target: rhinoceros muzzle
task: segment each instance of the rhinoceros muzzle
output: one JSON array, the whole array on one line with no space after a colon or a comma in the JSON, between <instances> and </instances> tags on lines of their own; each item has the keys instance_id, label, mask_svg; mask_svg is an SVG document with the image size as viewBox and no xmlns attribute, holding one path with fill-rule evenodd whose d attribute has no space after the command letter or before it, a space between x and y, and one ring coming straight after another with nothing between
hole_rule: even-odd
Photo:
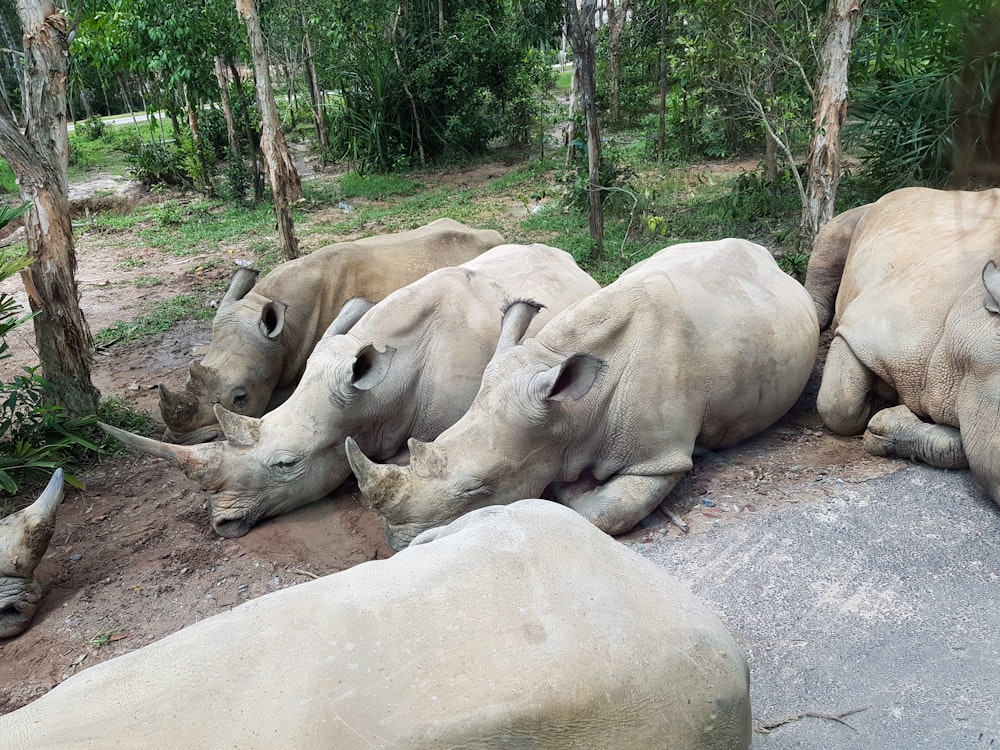
<instances>
[{"instance_id":1,"label":"rhinoceros muzzle","mask_svg":"<svg viewBox=\"0 0 1000 750\"><path fill-rule=\"evenodd\" d=\"M255 520L249 517L246 513L241 512L239 513L225 513L213 514L211 518L212 525L217 534L225 538L237 538L245 535L251 530L255 523Z\"/></svg>"},{"instance_id":2,"label":"rhinoceros muzzle","mask_svg":"<svg viewBox=\"0 0 1000 750\"><path fill-rule=\"evenodd\" d=\"M25 630L37 611L42 594L42 588L35 578L25 578L13 576L0 576L0 638L9 638L17 635Z\"/></svg>"}]
</instances>

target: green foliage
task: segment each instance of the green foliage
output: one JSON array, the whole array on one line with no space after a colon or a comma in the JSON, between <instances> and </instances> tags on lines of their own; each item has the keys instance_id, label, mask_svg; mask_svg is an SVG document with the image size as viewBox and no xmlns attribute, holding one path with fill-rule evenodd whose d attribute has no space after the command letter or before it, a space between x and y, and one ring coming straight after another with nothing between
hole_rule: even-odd
<instances>
[{"instance_id":1,"label":"green foliage","mask_svg":"<svg viewBox=\"0 0 1000 750\"><path fill-rule=\"evenodd\" d=\"M12 193L17 194L19 190L14 172L6 161L0 158L0 193Z\"/></svg>"},{"instance_id":2,"label":"green foliage","mask_svg":"<svg viewBox=\"0 0 1000 750\"><path fill-rule=\"evenodd\" d=\"M809 257L809 253L799 252L793 252L778 256L777 261L778 265L781 269L801 283L804 283Z\"/></svg>"},{"instance_id":3,"label":"green foliage","mask_svg":"<svg viewBox=\"0 0 1000 750\"><path fill-rule=\"evenodd\" d=\"M84 139L90 141L100 140L105 133L106 127L104 122L99 116L93 115L87 119L76 123L74 132L78 134Z\"/></svg>"},{"instance_id":4,"label":"green foliage","mask_svg":"<svg viewBox=\"0 0 1000 750\"><path fill-rule=\"evenodd\" d=\"M637 174L629 163L616 158L612 150L604 150L598 168L598 184L601 191L601 200L606 215L615 213L626 214L636 209L637 199L632 183ZM570 169L562 173L557 180L563 185L562 202L568 207L585 215L589 213L590 201L590 181L585 142L579 140L576 144L575 157ZM579 127L577 132L583 132Z\"/></svg>"},{"instance_id":5,"label":"green foliage","mask_svg":"<svg viewBox=\"0 0 1000 750\"><path fill-rule=\"evenodd\" d=\"M531 50L555 29L563 6L556 0L512 4L480 0L436 6L415 6L402 15L395 3L372 0L363 4L332 2L330 56L324 71L344 100L331 116L331 143L336 156L346 158L359 173L401 171L426 161L463 158L482 153L493 139L502 136L512 142L522 142L543 111L534 100L548 90L551 73L546 59Z\"/></svg>"},{"instance_id":6,"label":"green foliage","mask_svg":"<svg viewBox=\"0 0 1000 750\"><path fill-rule=\"evenodd\" d=\"M147 185L161 184L179 186L187 184L188 180L185 168L185 153L175 146L156 142L138 144L126 154L126 160L130 166L133 176Z\"/></svg>"},{"instance_id":7,"label":"green foliage","mask_svg":"<svg viewBox=\"0 0 1000 750\"><path fill-rule=\"evenodd\" d=\"M911 184L942 184L962 157L981 158L990 145L990 112L1000 90L1000 4L995 0L923 0L918 3L903 3L898 0L878 5L869 12L861 28L852 73L852 114L856 122L848 131L849 143L861 151L865 173L886 191Z\"/></svg>"},{"instance_id":8,"label":"green foliage","mask_svg":"<svg viewBox=\"0 0 1000 750\"><path fill-rule=\"evenodd\" d=\"M97 451L98 447L86 433L97 423L95 415L71 419L65 409L47 396L48 386L36 367L24 369L24 374L15 376L10 382L0 384L0 488L11 494L17 493L19 484L46 480L56 468L81 460L86 451ZM65 473L65 481L74 487L83 486L71 473Z\"/></svg>"},{"instance_id":9,"label":"green foliage","mask_svg":"<svg viewBox=\"0 0 1000 750\"><path fill-rule=\"evenodd\" d=\"M416 182L396 175L386 174L361 175L356 172L347 172L340 180L341 191L344 198L348 199L358 197L373 200L383 200L391 196L409 196L414 194L419 186Z\"/></svg>"}]
</instances>

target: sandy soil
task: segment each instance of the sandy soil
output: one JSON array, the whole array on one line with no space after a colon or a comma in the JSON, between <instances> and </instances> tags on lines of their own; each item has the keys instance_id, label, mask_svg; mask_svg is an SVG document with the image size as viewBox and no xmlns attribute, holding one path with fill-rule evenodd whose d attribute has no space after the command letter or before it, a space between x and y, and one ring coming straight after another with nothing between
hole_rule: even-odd
<instances>
[{"instance_id":1,"label":"sandy soil","mask_svg":"<svg viewBox=\"0 0 1000 750\"><path fill-rule=\"evenodd\" d=\"M209 525L203 491L163 460L133 456L101 462L82 474L86 491L67 490L51 546L36 574L46 591L42 605L29 631L0 645L0 713L16 709L79 670L147 644L196 621L271 591L391 554L376 516L362 507L356 487L349 483L327 498L291 514L265 522L244 537L227 541L216 536ZM836 490L837 485L890 473L905 464L864 455L858 438L836 438L823 429L814 410L820 367L819 363L808 388L790 414L764 434L729 451L699 457L692 472L670 496L668 507L695 533ZM166 283L142 290L127 283L149 268L123 268L124 257L139 258L154 251L103 241L99 233L84 231L78 243L81 304L93 331L124 317L143 302L180 294L181 290L229 276L228 266L200 270L196 258L172 265L157 254L155 273ZM96 354L93 379L104 394L122 393L133 407L158 415L155 386L160 382L182 388L192 347L209 341L209 324L185 323L164 335L126 346L114 345ZM685 533L658 512L621 540L633 546L657 542ZM488 178L489 168L451 176L464 184ZM18 359L30 360L30 340L21 343ZM2 376L19 363L4 362ZM15 290L15 279L0 289Z\"/></svg>"}]
</instances>

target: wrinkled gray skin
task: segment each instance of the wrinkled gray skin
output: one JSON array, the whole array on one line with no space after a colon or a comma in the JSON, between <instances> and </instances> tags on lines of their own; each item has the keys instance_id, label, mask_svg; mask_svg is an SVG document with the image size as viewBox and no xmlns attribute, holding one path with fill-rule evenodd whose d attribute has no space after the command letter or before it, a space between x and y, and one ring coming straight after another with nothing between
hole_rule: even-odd
<instances>
[{"instance_id":1,"label":"wrinkled gray skin","mask_svg":"<svg viewBox=\"0 0 1000 750\"><path fill-rule=\"evenodd\" d=\"M510 506L484 509L421 538L400 554L272 593L189 626L153 644L79 672L31 704L0 718L0 736L5 750L84 748L295 748L427 750L491 750L521 748L559 750L746 750L751 740L749 677L745 655L718 617L668 573L603 534L567 509L545 501L527 500Z\"/></svg>"},{"instance_id":2,"label":"wrinkled gray skin","mask_svg":"<svg viewBox=\"0 0 1000 750\"><path fill-rule=\"evenodd\" d=\"M908 188L887 194L877 202L834 218L820 234L809 264L806 283L825 326L833 316L834 334L824 368L817 406L825 426L840 435L864 433L864 449L876 455L912 458L943 469L969 466L994 500L1000 504L1000 276L995 264L1000 258L1000 190L969 192Z\"/></svg>"},{"instance_id":3,"label":"wrinkled gray skin","mask_svg":"<svg viewBox=\"0 0 1000 750\"><path fill-rule=\"evenodd\" d=\"M31 505L0 520L0 638L8 638L17 635L26 629L37 610L43 590L33 574L47 549L54 530L57 509L63 498L63 470L57 469L41 496Z\"/></svg>"},{"instance_id":4,"label":"wrinkled gray skin","mask_svg":"<svg viewBox=\"0 0 1000 750\"><path fill-rule=\"evenodd\" d=\"M450 219L441 219L412 231L376 236L325 247L298 259L282 263L258 282L255 270L237 269L213 321L212 339L202 361L192 361L184 391L174 392L160 385L160 408L169 441L190 444L211 440L221 435L214 411L216 403L240 415L259 416L285 399L301 377L310 352L350 298L362 298L375 301L438 268L456 266L505 241L493 230L474 230Z\"/></svg>"},{"instance_id":5,"label":"wrinkled gray skin","mask_svg":"<svg viewBox=\"0 0 1000 750\"><path fill-rule=\"evenodd\" d=\"M423 530L443 524L474 508L548 494L611 534L624 533L655 509L691 467L694 448L717 449L729 446L771 425L792 406L804 388L814 363L819 331L813 306L803 287L780 270L767 250L744 240L726 240L669 247L625 272L616 282L557 315L538 334L519 345L500 346L484 374L481 389L465 416L430 444L410 440L410 466L376 465L348 440L348 458L368 501L385 516L391 545L399 550Z\"/></svg>"},{"instance_id":6,"label":"wrinkled gray skin","mask_svg":"<svg viewBox=\"0 0 1000 750\"><path fill-rule=\"evenodd\" d=\"M394 293L370 309L346 334L333 325L310 357L300 384L287 401L258 420L217 410L227 440L198 446L172 446L104 427L131 446L175 461L188 476L213 493L209 503L212 525L221 536L234 537L247 533L260 519L278 515L325 496L351 475L344 451L344 439L351 434L364 449L383 461L397 456L411 436L428 441L459 419L474 399L484 370L501 335L501 312L512 301L529 299L544 306L536 317L534 307L524 304L512 306L505 335L516 340L529 324L533 333L558 311L599 289L599 285L579 268L567 252L543 245L501 245L458 267L438 270ZM342 318L353 318L366 307L357 300L345 307Z\"/></svg>"}]
</instances>

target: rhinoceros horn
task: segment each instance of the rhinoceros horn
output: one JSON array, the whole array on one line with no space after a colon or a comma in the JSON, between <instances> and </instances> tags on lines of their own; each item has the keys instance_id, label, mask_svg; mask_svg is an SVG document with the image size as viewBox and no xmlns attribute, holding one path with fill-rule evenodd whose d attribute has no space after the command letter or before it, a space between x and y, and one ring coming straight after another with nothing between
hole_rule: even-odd
<instances>
[{"instance_id":1,"label":"rhinoceros horn","mask_svg":"<svg viewBox=\"0 0 1000 750\"><path fill-rule=\"evenodd\" d=\"M394 465L379 464L369 460L351 437L347 437L345 443L346 452L349 464L357 479L359 487L371 509L382 510L389 499L395 495L397 489L404 480L404 472L402 468Z\"/></svg>"},{"instance_id":2,"label":"rhinoceros horn","mask_svg":"<svg viewBox=\"0 0 1000 750\"><path fill-rule=\"evenodd\" d=\"M197 413L198 407L198 400L196 395L187 391L179 392L171 391L166 385L161 383L158 387L160 408L165 421L170 425L187 425Z\"/></svg>"},{"instance_id":3,"label":"rhinoceros horn","mask_svg":"<svg viewBox=\"0 0 1000 750\"><path fill-rule=\"evenodd\" d=\"M189 446L167 443L131 433L98 421L98 426L107 433L131 448L175 463L187 476L209 488L213 487L218 473L217 468L222 448L221 443L203 443Z\"/></svg>"},{"instance_id":4,"label":"rhinoceros horn","mask_svg":"<svg viewBox=\"0 0 1000 750\"><path fill-rule=\"evenodd\" d=\"M20 511L0 520L0 576L30 577L46 551L54 529L56 511L63 497L63 469L57 469L42 494L34 503Z\"/></svg>"},{"instance_id":5,"label":"rhinoceros horn","mask_svg":"<svg viewBox=\"0 0 1000 750\"><path fill-rule=\"evenodd\" d=\"M53 475L41 496L29 507L0 520L0 638L8 638L17 635L25 630L37 611L42 594L42 587L33 576L34 571L45 553L54 530L56 510L62 499L63 473L59 468Z\"/></svg>"},{"instance_id":6,"label":"rhinoceros horn","mask_svg":"<svg viewBox=\"0 0 1000 750\"><path fill-rule=\"evenodd\" d=\"M239 446L248 447L257 443L259 439L261 419L243 415L227 410L219 404L215 404L214 409L215 416L221 427L226 439L231 443Z\"/></svg>"}]
</instances>

